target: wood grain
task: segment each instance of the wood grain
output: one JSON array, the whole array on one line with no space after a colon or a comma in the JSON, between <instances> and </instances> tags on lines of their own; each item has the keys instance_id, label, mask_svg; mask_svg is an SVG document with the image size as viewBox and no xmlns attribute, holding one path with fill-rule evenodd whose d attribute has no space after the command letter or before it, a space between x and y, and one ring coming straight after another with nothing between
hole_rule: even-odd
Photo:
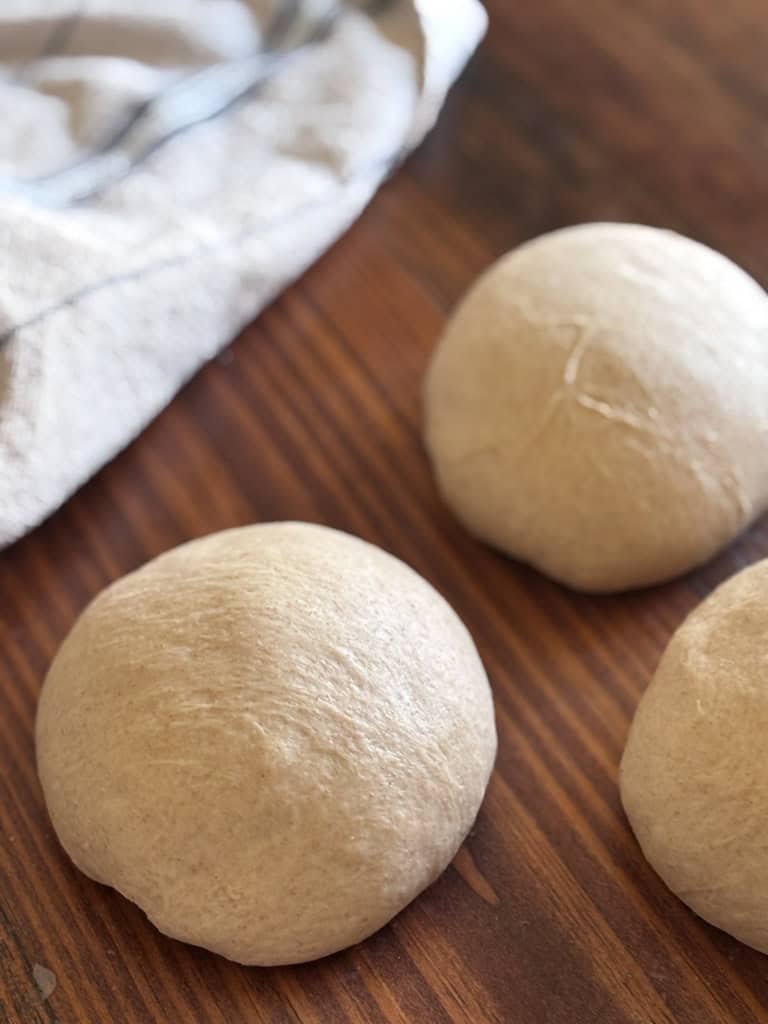
<instances>
[{"instance_id":1,"label":"wood grain","mask_svg":"<svg viewBox=\"0 0 768 1024\"><path fill-rule=\"evenodd\" d=\"M0 555L0 1020L15 1024L198 1022L202 1024L486 1024L748 1024L768 1020L768 960L699 921L669 893L642 860L621 812L616 787L617 765L632 711L672 630L690 608L723 577L768 552L768 526L760 525L713 564L669 586L611 599L575 596L476 543L458 527L436 496L419 438L419 389L428 356L452 303L488 261L529 236L569 223L604 218L673 226L724 251L768 282L768 138L766 134L768 25L762 0L633 0L538 0L533 4L492 0L490 37L455 91L436 132L387 185L357 227L193 382L139 439L38 530ZM501 746L486 803L464 849L440 881L380 933L359 947L317 963L289 969L246 969L164 938L122 897L85 879L70 865L54 839L35 776L33 734L35 702L48 662L80 609L105 583L182 540L235 524L283 518L308 519L355 532L409 561L444 593L473 631L494 685ZM55 972L56 988L44 999L33 981L36 963Z\"/></svg>"}]
</instances>

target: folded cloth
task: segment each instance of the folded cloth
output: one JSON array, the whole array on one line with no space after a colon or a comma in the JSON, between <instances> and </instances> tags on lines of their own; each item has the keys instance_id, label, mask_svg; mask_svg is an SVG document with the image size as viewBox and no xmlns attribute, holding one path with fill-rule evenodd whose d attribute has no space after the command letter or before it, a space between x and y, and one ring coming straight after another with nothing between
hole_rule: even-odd
<instances>
[{"instance_id":1,"label":"folded cloth","mask_svg":"<svg viewBox=\"0 0 768 1024\"><path fill-rule=\"evenodd\" d=\"M144 428L194 372L232 338L273 296L318 257L359 214L387 174L433 124L448 88L483 35L487 16L477 0L394 0L363 3L279 0L4 0L0 15L0 547L39 523Z\"/></svg>"}]
</instances>

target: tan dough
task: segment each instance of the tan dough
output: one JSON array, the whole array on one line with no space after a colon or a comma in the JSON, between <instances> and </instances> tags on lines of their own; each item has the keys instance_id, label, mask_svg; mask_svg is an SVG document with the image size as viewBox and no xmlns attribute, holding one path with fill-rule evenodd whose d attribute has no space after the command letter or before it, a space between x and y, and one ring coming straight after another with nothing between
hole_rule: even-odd
<instances>
[{"instance_id":1,"label":"tan dough","mask_svg":"<svg viewBox=\"0 0 768 1024\"><path fill-rule=\"evenodd\" d=\"M425 438L443 496L464 524L479 537L576 589L613 592L666 580L706 560L735 537L768 504L768 299L756 282L720 254L672 232L637 225L593 224L558 231L523 245L496 263L472 288L452 318L435 353L425 385Z\"/></svg>"},{"instance_id":2,"label":"tan dough","mask_svg":"<svg viewBox=\"0 0 768 1024\"><path fill-rule=\"evenodd\" d=\"M84 612L65 641L47 676L36 717L39 773L51 818L63 846L82 871L134 900L163 932L250 965L308 961L358 942L386 923L439 875L453 857L479 810L495 755L496 738L490 689L472 639L454 612L429 584L399 560L358 539L320 526L280 522L224 532L175 548L104 590Z\"/></svg>"},{"instance_id":3,"label":"tan dough","mask_svg":"<svg viewBox=\"0 0 768 1024\"><path fill-rule=\"evenodd\" d=\"M701 917L754 947L768 953L768 757L768 560L759 562L728 580L695 610L673 636L653 680L638 707L621 764L621 796L628 817L646 857L668 886Z\"/></svg>"}]
</instances>

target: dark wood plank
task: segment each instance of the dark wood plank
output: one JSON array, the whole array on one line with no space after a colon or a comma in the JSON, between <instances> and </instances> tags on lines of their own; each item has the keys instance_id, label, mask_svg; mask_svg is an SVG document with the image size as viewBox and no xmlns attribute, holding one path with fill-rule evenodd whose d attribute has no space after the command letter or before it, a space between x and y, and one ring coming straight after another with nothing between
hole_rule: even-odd
<instances>
[{"instance_id":1,"label":"dark wood plank","mask_svg":"<svg viewBox=\"0 0 768 1024\"><path fill-rule=\"evenodd\" d=\"M542 0L532 4L492 0L490 36L455 92L434 135L385 188L357 227L186 388L139 439L38 530L0 556L0 1019L15 1024L165 1022L296 1024L592 1024L751 1024L768 1019L768 960L700 922L666 890L642 859L623 818L616 789L617 766L630 716L670 633L686 612L723 577L768 552L768 525L759 525L719 559L687 578L647 592L612 598L576 596L480 546L461 530L438 501L419 438L421 376L446 314L476 273L505 249L541 231L586 219L638 220L677 228L725 251L768 282L768 180L765 143L767 22L762 2ZM442 879L384 930L361 946L318 963L287 969L246 969L162 937L125 899L82 878L57 847L34 773L34 706L46 666L79 610L105 583L182 540L239 523L283 518L318 520L359 534L409 561L447 596L475 635L495 689L501 746L487 800L465 847ZM57 987L45 1000L35 984L35 964L55 972Z\"/></svg>"}]
</instances>

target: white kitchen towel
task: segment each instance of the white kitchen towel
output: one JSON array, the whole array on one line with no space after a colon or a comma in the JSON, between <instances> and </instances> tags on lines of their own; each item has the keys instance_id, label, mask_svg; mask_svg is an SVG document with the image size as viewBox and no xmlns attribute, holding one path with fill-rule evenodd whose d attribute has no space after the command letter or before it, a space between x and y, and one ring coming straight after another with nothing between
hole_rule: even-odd
<instances>
[{"instance_id":1,"label":"white kitchen towel","mask_svg":"<svg viewBox=\"0 0 768 1024\"><path fill-rule=\"evenodd\" d=\"M376 0L341 3L317 0L4 0L0 6L0 546L8 544L44 519L155 416L189 377L350 225L397 162L432 126L448 89L482 36L487 16L477 0Z\"/></svg>"}]
</instances>

